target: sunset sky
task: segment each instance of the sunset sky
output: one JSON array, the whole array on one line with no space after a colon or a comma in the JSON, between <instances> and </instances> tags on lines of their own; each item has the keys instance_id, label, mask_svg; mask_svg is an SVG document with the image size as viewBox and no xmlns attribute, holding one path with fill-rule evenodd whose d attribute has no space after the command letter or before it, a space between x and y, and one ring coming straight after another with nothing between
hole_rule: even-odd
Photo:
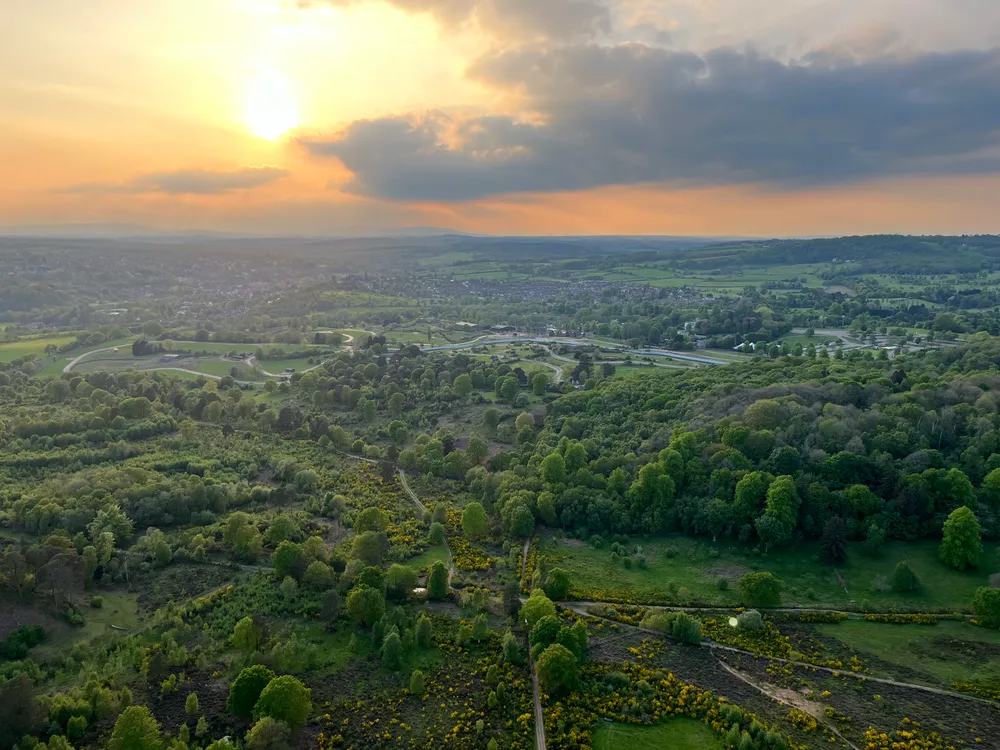
<instances>
[{"instance_id":1,"label":"sunset sky","mask_svg":"<svg viewBox=\"0 0 1000 750\"><path fill-rule=\"evenodd\" d=\"M1 0L0 16L0 227L90 223L136 224L164 230L208 230L278 234L323 234L363 228L435 227L496 234L641 234L781 236L883 232L1000 233L1000 0L89 0Z\"/></svg>"}]
</instances>

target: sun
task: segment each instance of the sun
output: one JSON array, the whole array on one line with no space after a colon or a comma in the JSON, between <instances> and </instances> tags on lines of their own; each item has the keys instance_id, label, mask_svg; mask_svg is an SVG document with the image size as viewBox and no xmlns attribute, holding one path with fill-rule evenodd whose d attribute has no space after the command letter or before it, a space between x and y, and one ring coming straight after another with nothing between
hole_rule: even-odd
<instances>
[{"instance_id":1,"label":"sun","mask_svg":"<svg viewBox=\"0 0 1000 750\"><path fill-rule=\"evenodd\" d=\"M245 104L245 120L252 133L258 137L268 140L276 140L299 125L297 104L289 80L275 70L266 70L257 74L247 85Z\"/></svg>"}]
</instances>

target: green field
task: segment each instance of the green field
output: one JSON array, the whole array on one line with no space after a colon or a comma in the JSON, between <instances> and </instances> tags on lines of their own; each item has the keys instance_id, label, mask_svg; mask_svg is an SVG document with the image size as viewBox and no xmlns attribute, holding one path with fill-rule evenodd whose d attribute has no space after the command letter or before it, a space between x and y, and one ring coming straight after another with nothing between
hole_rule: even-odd
<instances>
[{"instance_id":1,"label":"green field","mask_svg":"<svg viewBox=\"0 0 1000 750\"><path fill-rule=\"evenodd\" d=\"M76 336L64 336L62 337L27 339L5 343L0 343L0 363L6 363L33 354L43 358L45 348L49 345L61 346L76 341Z\"/></svg>"},{"instance_id":2,"label":"green field","mask_svg":"<svg viewBox=\"0 0 1000 750\"><path fill-rule=\"evenodd\" d=\"M51 638L38 648L42 654L55 654L61 649L79 641L86 642L99 637L107 638L115 634L134 630L139 626L138 598L136 594L124 592L102 592L96 593L103 598L103 606L98 609L87 606L82 611L85 620L83 628L69 626L61 622L51 627Z\"/></svg>"},{"instance_id":3,"label":"green field","mask_svg":"<svg viewBox=\"0 0 1000 750\"><path fill-rule=\"evenodd\" d=\"M405 564L419 572L421 572L437 561L441 561L447 564L450 558L450 554L446 546L442 545L428 547L423 553L407 561Z\"/></svg>"},{"instance_id":4,"label":"green field","mask_svg":"<svg viewBox=\"0 0 1000 750\"><path fill-rule=\"evenodd\" d=\"M825 624L817 626L823 634L837 639L862 655L871 654L888 663L909 669L915 668L947 684L962 680L980 682L1000 679L1000 659L995 658L1000 646L1000 631L975 626L964 621L940 621L934 625L904 625L873 623L860 620L849 620L836 624ZM873 670L877 675L894 676L877 667Z\"/></svg>"},{"instance_id":5,"label":"green field","mask_svg":"<svg viewBox=\"0 0 1000 750\"><path fill-rule=\"evenodd\" d=\"M593 750L636 750L640 748L654 750L710 750L723 748L723 742L709 727L698 721L685 717L676 717L655 726L644 726L600 721L593 734Z\"/></svg>"},{"instance_id":6,"label":"green field","mask_svg":"<svg viewBox=\"0 0 1000 750\"><path fill-rule=\"evenodd\" d=\"M667 364L643 366L641 365L615 365L615 376L630 377L659 373L661 374L680 369L690 369L690 366L678 362L678 364Z\"/></svg>"},{"instance_id":7,"label":"green field","mask_svg":"<svg viewBox=\"0 0 1000 750\"><path fill-rule=\"evenodd\" d=\"M186 341L175 341L172 350L181 350L195 352L207 352L219 354L227 354L231 352L244 353L254 353L259 349L271 346L268 344L240 344L208 342ZM292 345L286 345L287 348Z\"/></svg>"},{"instance_id":8,"label":"green field","mask_svg":"<svg viewBox=\"0 0 1000 750\"><path fill-rule=\"evenodd\" d=\"M211 375L222 377L233 374L231 372L234 366L238 372L237 378L244 380L256 379L252 369L242 363L214 358L207 358L203 359L199 359L196 366L192 369Z\"/></svg>"},{"instance_id":9,"label":"green field","mask_svg":"<svg viewBox=\"0 0 1000 750\"><path fill-rule=\"evenodd\" d=\"M739 605L738 580L745 572L770 571L783 583L783 603L787 606L842 608L868 606L874 610L901 609L969 609L975 589L988 583L988 576L999 569L995 546L989 548L982 568L974 572L956 572L938 561L936 542L889 543L881 557L875 559L865 556L859 543L848 543L848 561L838 569L821 562L817 544L807 544L754 558L745 547L727 542L713 544L705 540L672 536L652 538L634 537L629 546L640 545L647 560L647 569L639 569L637 554L632 553L633 567L626 570L622 561L612 562L609 546L597 549L578 541L544 540L541 549L551 563L567 570L571 576L571 595L583 600L701 601L709 605ZM873 585L879 576L889 580L898 561L907 560L923 584L920 591L909 595L878 591ZM720 589L719 580L726 580L727 589ZM678 594L670 594L672 583Z\"/></svg>"}]
</instances>

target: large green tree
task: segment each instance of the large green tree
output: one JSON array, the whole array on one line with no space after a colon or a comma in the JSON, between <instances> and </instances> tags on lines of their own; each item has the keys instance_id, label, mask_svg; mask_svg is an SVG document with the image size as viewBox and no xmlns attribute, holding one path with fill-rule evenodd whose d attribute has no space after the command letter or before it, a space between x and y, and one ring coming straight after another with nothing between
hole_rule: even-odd
<instances>
[{"instance_id":1,"label":"large green tree","mask_svg":"<svg viewBox=\"0 0 1000 750\"><path fill-rule=\"evenodd\" d=\"M163 746L160 726L149 710L142 706L130 706L117 718L108 746L110 750L160 750Z\"/></svg>"},{"instance_id":2,"label":"large green tree","mask_svg":"<svg viewBox=\"0 0 1000 750\"><path fill-rule=\"evenodd\" d=\"M227 702L227 710L237 716L248 718L252 715L253 709L263 690L275 676L274 672L262 665L253 665L242 670L231 686Z\"/></svg>"},{"instance_id":3,"label":"large green tree","mask_svg":"<svg viewBox=\"0 0 1000 750\"><path fill-rule=\"evenodd\" d=\"M943 539L939 549L939 558L946 564L958 570L977 567L982 554L982 546L980 524L972 510L965 506L953 510L943 525Z\"/></svg>"},{"instance_id":4,"label":"large green tree","mask_svg":"<svg viewBox=\"0 0 1000 750\"><path fill-rule=\"evenodd\" d=\"M547 647L538 657L536 664L536 669L540 683L550 693L557 694L575 688L579 679L577 658L571 651L561 644L556 643Z\"/></svg>"},{"instance_id":5,"label":"large green tree","mask_svg":"<svg viewBox=\"0 0 1000 750\"><path fill-rule=\"evenodd\" d=\"M253 714L255 721L267 716L286 722L293 731L304 724L312 711L311 692L302 682L289 674L274 678L264 689L254 708Z\"/></svg>"}]
</instances>

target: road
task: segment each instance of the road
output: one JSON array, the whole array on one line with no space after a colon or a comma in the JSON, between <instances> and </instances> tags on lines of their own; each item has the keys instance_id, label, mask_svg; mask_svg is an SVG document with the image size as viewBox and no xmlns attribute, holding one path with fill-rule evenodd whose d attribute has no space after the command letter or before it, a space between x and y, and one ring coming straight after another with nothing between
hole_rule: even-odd
<instances>
[{"instance_id":1,"label":"road","mask_svg":"<svg viewBox=\"0 0 1000 750\"><path fill-rule=\"evenodd\" d=\"M107 347L89 351L82 354L77 357L69 363L63 368L63 373L69 373L81 362L90 355L108 351L113 351L121 347Z\"/></svg>"}]
</instances>

